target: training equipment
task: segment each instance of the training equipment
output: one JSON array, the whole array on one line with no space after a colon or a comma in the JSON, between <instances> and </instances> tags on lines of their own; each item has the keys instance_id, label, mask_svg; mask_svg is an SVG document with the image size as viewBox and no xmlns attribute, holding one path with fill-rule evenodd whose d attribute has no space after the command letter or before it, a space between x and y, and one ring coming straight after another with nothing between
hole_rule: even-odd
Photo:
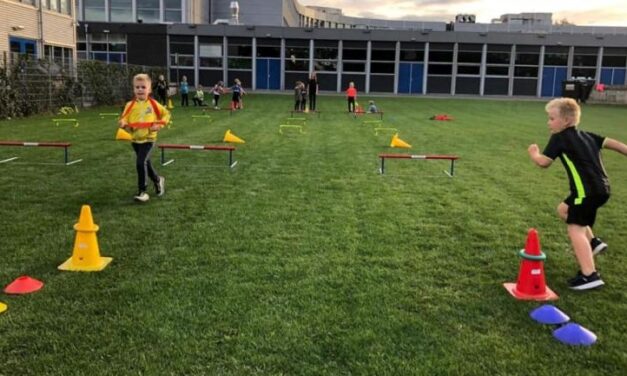
<instances>
[{"instance_id":1,"label":"training equipment","mask_svg":"<svg viewBox=\"0 0 627 376\"><path fill-rule=\"evenodd\" d=\"M303 128L301 125L289 124L281 124L283 125L279 125L279 133L282 134L284 129L295 129L299 131L299 133L304 134Z\"/></svg>"},{"instance_id":2,"label":"training equipment","mask_svg":"<svg viewBox=\"0 0 627 376\"><path fill-rule=\"evenodd\" d=\"M444 173L448 175L449 177L453 177L454 173L454 162L460 158L458 156L450 155L421 155L399 154L395 154L383 153L378 155L381 160L381 166L379 171L381 174L385 174L385 159L398 159L421 160L451 160L450 170L448 171L445 170Z\"/></svg>"},{"instance_id":3,"label":"training equipment","mask_svg":"<svg viewBox=\"0 0 627 376\"><path fill-rule=\"evenodd\" d=\"M230 129L226 131L224 137L223 142L238 143L244 143L246 142L242 139L233 134L230 130Z\"/></svg>"},{"instance_id":4,"label":"training equipment","mask_svg":"<svg viewBox=\"0 0 627 376\"><path fill-rule=\"evenodd\" d=\"M43 142L33 142L11 141L0 141L0 146L13 146L36 147L64 147L64 163L66 166L81 162L82 159L75 160L73 161L69 161L69 153L68 148L72 145L69 143ZM14 157L0 161L0 164L12 161L18 159L18 157Z\"/></svg>"},{"instance_id":5,"label":"training equipment","mask_svg":"<svg viewBox=\"0 0 627 376\"><path fill-rule=\"evenodd\" d=\"M538 234L536 230L532 228L528 232L525 248L519 252L519 256L522 258L518 278L516 283L504 283L503 285L511 295L520 300L535 300L539 301L554 300L558 299L558 295L546 286L543 263L547 256L540 250L540 244Z\"/></svg>"},{"instance_id":6,"label":"training equipment","mask_svg":"<svg viewBox=\"0 0 627 376\"><path fill-rule=\"evenodd\" d=\"M236 150L234 146L210 145L191 145L169 144L159 144L158 146L161 150L161 164L164 166L174 162L174 159L171 159L166 162L165 159L165 149L172 149L195 150L203 150L224 151L229 151L228 160L228 167L233 168L237 163L237 161L233 162L233 151Z\"/></svg>"},{"instance_id":7,"label":"training equipment","mask_svg":"<svg viewBox=\"0 0 627 376\"><path fill-rule=\"evenodd\" d=\"M553 336L561 342L565 344L572 345L589 346L595 343L597 339L597 337L594 333L578 324L574 323L569 323L553 331Z\"/></svg>"},{"instance_id":8,"label":"training equipment","mask_svg":"<svg viewBox=\"0 0 627 376\"><path fill-rule=\"evenodd\" d=\"M300 117L289 117L291 118L287 118L285 124L283 124L279 125L279 133L282 134L284 129L293 129L298 130L301 134L305 133L303 129L306 123L306 118Z\"/></svg>"},{"instance_id":9,"label":"training equipment","mask_svg":"<svg viewBox=\"0 0 627 376\"><path fill-rule=\"evenodd\" d=\"M118 128L118 131L117 129L115 140L130 141L132 141L132 135L122 128Z\"/></svg>"},{"instance_id":10,"label":"training equipment","mask_svg":"<svg viewBox=\"0 0 627 376\"><path fill-rule=\"evenodd\" d=\"M97 240L96 232L99 230L99 226L94 224L92 216L90 205L82 205L79 220L74 226L76 234L72 256L62 264L58 266L58 269L64 271L101 271L113 260L109 257L101 257Z\"/></svg>"},{"instance_id":11,"label":"training equipment","mask_svg":"<svg viewBox=\"0 0 627 376\"><path fill-rule=\"evenodd\" d=\"M103 119L106 117L117 117L120 115L117 113L99 113L100 118Z\"/></svg>"},{"instance_id":12,"label":"training equipment","mask_svg":"<svg viewBox=\"0 0 627 376\"><path fill-rule=\"evenodd\" d=\"M209 122L213 121L210 115L192 115L192 122L195 122L197 120L205 119Z\"/></svg>"},{"instance_id":13,"label":"training equipment","mask_svg":"<svg viewBox=\"0 0 627 376\"><path fill-rule=\"evenodd\" d=\"M174 108L173 103L171 98L169 98L167 104L167 109L171 110L172 109Z\"/></svg>"},{"instance_id":14,"label":"training equipment","mask_svg":"<svg viewBox=\"0 0 627 376\"><path fill-rule=\"evenodd\" d=\"M74 125L74 127L78 127L79 125L79 123L77 119L70 118L64 119L60 119L56 118L58 119L52 119L54 125L59 126L60 123L69 123Z\"/></svg>"},{"instance_id":15,"label":"training equipment","mask_svg":"<svg viewBox=\"0 0 627 376\"><path fill-rule=\"evenodd\" d=\"M1 302L0 303L0 313L1 313L5 312L8 308L9 307L5 304Z\"/></svg>"},{"instance_id":16,"label":"training equipment","mask_svg":"<svg viewBox=\"0 0 627 376\"><path fill-rule=\"evenodd\" d=\"M383 132L398 133L398 129L397 128L389 127L376 127L375 129L374 127L375 135L379 135L379 132Z\"/></svg>"},{"instance_id":17,"label":"training equipment","mask_svg":"<svg viewBox=\"0 0 627 376\"><path fill-rule=\"evenodd\" d=\"M390 147L399 148L411 148L411 145L404 141L398 137L398 133L396 133L392 138L390 145Z\"/></svg>"},{"instance_id":18,"label":"training equipment","mask_svg":"<svg viewBox=\"0 0 627 376\"><path fill-rule=\"evenodd\" d=\"M16 279L4 288L4 292L7 294L16 294L18 295L31 293L40 290L44 285L44 283L38 280L28 276L21 276Z\"/></svg>"},{"instance_id":19,"label":"training equipment","mask_svg":"<svg viewBox=\"0 0 627 376\"><path fill-rule=\"evenodd\" d=\"M556 325L557 324L564 324L570 320L569 316L554 306L550 304L546 304L542 306L537 308L530 313L530 317L536 321L542 324Z\"/></svg>"},{"instance_id":20,"label":"training equipment","mask_svg":"<svg viewBox=\"0 0 627 376\"><path fill-rule=\"evenodd\" d=\"M430 120L443 121L451 121L455 118L447 114L437 114L431 117L430 116Z\"/></svg>"}]
</instances>

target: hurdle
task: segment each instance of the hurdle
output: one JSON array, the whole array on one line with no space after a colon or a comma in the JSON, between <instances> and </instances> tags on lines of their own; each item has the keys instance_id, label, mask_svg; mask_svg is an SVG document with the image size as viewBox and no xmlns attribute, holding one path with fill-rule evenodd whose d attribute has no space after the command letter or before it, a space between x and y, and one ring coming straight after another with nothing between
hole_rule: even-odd
<instances>
[{"instance_id":1,"label":"hurdle","mask_svg":"<svg viewBox=\"0 0 627 376\"><path fill-rule=\"evenodd\" d=\"M58 119L52 119L53 123L57 126L59 126L60 123L74 123L74 127L78 127L79 125L79 123L77 119L71 118L64 119L60 119L56 118Z\"/></svg>"},{"instance_id":2,"label":"hurdle","mask_svg":"<svg viewBox=\"0 0 627 376\"><path fill-rule=\"evenodd\" d=\"M421 155L399 154L389 154L383 153L378 155L381 161L381 166L379 170L381 174L385 174L385 159L399 159L422 160L450 160L451 163L449 171L444 170L444 173L450 177L454 176L454 162L460 158L454 155Z\"/></svg>"},{"instance_id":3,"label":"hurdle","mask_svg":"<svg viewBox=\"0 0 627 376\"><path fill-rule=\"evenodd\" d=\"M317 117L320 118L320 111L316 110L310 111L292 110L290 112L290 116L294 118L294 114L317 114Z\"/></svg>"},{"instance_id":4,"label":"hurdle","mask_svg":"<svg viewBox=\"0 0 627 376\"><path fill-rule=\"evenodd\" d=\"M99 113L100 118L103 119L106 117L117 117L120 115L117 113Z\"/></svg>"},{"instance_id":5,"label":"hurdle","mask_svg":"<svg viewBox=\"0 0 627 376\"><path fill-rule=\"evenodd\" d=\"M69 143L41 142L32 142L10 141L0 141L0 146L12 146L35 147L64 147L64 163L66 166L81 162L82 159L71 161L69 159L69 152L68 148L72 145ZM14 157L0 161L0 164L12 161L18 159L18 157Z\"/></svg>"},{"instance_id":6,"label":"hurdle","mask_svg":"<svg viewBox=\"0 0 627 376\"><path fill-rule=\"evenodd\" d=\"M194 121L201 119L207 119L209 123L210 121L211 123L212 119L210 115L192 115L192 122L196 122Z\"/></svg>"},{"instance_id":7,"label":"hurdle","mask_svg":"<svg viewBox=\"0 0 627 376\"><path fill-rule=\"evenodd\" d=\"M172 144L159 144L158 146L161 150L161 165L165 166L174 162L174 158L166 161L165 154L165 149L200 150L227 151L228 151L228 167L233 168L237 163L237 161L233 161L233 152L236 148L233 146L211 145L194 145Z\"/></svg>"},{"instance_id":8,"label":"hurdle","mask_svg":"<svg viewBox=\"0 0 627 376\"><path fill-rule=\"evenodd\" d=\"M304 134L303 127L302 125L290 124L282 124L280 125L279 126L279 133L282 134L284 129L297 129L302 134Z\"/></svg>"},{"instance_id":9,"label":"hurdle","mask_svg":"<svg viewBox=\"0 0 627 376\"><path fill-rule=\"evenodd\" d=\"M375 131L375 135L379 135L379 131L380 132L388 131L392 133L397 133L398 131L398 129L397 128L389 127L378 127L374 128Z\"/></svg>"}]
</instances>

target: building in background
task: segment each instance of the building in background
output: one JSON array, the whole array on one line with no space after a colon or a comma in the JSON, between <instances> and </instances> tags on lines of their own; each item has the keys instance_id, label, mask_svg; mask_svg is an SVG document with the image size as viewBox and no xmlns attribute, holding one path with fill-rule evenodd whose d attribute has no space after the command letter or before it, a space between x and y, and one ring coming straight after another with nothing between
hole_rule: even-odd
<instances>
[{"instance_id":1,"label":"building in background","mask_svg":"<svg viewBox=\"0 0 627 376\"><path fill-rule=\"evenodd\" d=\"M76 57L76 24L74 14L74 0L0 0L0 18L5 26L0 26L0 56L8 62L13 60L19 55L27 56L33 58L54 60L66 67L72 67Z\"/></svg>"},{"instance_id":2,"label":"building in background","mask_svg":"<svg viewBox=\"0 0 627 376\"><path fill-rule=\"evenodd\" d=\"M391 21L343 16L341 9L301 5L297 0L234 1L222 0L79 0L78 57L115 63L167 66L171 83L186 75L190 84L212 85L219 80L230 83L237 77L248 87L258 90L290 90L295 80L304 80L312 70L317 72L321 90L341 93L351 80L364 93L388 93L418 95L433 94L447 95L552 97L561 95L563 80L573 77L583 77L607 84L622 85L626 83L627 59L627 27L594 27L552 24L551 13L504 14L496 23L476 23L474 15L460 15L450 22Z\"/></svg>"}]
</instances>

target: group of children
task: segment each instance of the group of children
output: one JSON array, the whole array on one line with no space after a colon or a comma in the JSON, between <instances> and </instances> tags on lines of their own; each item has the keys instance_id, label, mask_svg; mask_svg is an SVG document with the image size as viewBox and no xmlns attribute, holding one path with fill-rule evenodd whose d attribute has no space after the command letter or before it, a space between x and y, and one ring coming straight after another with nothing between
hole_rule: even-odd
<instances>
[{"instance_id":1,"label":"group of children","mask_svg":"<svg viewBox=\"0 0 627 376\"><path fill-rule=\"evenodd\" d=\"M570 98L558 98L550 101L546 106L550 136L548 143L541 153L537 144L531 144L528 148L528 153L532 161L540 167L547 168L559 157L566 170L570 188L570 195L557 206L557 214L567 225L567 231L580 269L576 275L568 281L569 287L575 290L587 290L605 285L595 266L594 256L607 250L607 244L593 234L592 229L595 223L597 212L610 198L610 189L609 180L602 162L600 153L602 149L610 149L627 156L627 145L616 140L578 129L581 111L577 102ZM152 182L157 196L162 196L165 191L165 178L156 172L150 161L150 153L156 141L158 131L169 122L170 114L164 106L150 97L152 87L150 77L145 74L138 74L133 79L134 99L126 104L118 125L132 135L132 146L136 156L136 163L138 192L134 199L141 202L148 201L147 184L147 176ZM355 111L354 105L357 95L354 83L350 82L347 92L349 111ZM239 81L235 79L235 86L231 87L234 102L239 101L244 92ZM223 85L219 81L214 88L214 105L217 106ZM299 93L302 102L303 83L298 83Z\"/></svg>"},{"instance_id":2,"label":"group of children","mask_svg":"<svg viewBox=\"0 0 627 376\"><path fill-rule=\"evenodd\" d=\"M216 110L220 109L219 104L221 95L230 92L232 93L231 109L243 109L243 103L242 98L246 93L241 85L241 81L237 77L234 81L234 85L230 88L225 88L223 81L219 81L213 86L212 91L213 98L212 101L212 107ZM179 85L179 89L181 96L181 106L184 107L189 106L189 85L187 81L187 78L184 74ZM195 106L207 106L204 101L204 94L203 86L199 84L196 88L196 90L192 99Z\"/></svg>"},{"instance_id":3,"label":"group of children","mask_svg":"<svg viewBox=\"0 0 627 376\"><path fill-rule=\"evenodd\" d=\"M349 113L363 112L363 110L356 109L357 91L354 82L349 82L349 86L346 91L348 110ZM370 100L367 112L370 113L377 113L379 112L378 108L373 100Z\"/></svg>"}]
</instances>

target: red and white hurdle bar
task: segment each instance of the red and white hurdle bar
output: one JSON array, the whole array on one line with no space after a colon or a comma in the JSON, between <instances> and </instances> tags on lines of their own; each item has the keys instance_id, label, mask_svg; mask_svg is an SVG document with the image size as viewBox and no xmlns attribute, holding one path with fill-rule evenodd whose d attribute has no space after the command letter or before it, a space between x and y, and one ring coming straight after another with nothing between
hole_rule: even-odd
<instances>
[{"instance_id":1,"label":"red and white hurdle bar","mask_svg":"<svg viewBox=\"0 0 627 376\"><path fill-rule=\"evenodd\" d=\"M237 163L237 161L233 161L233 152L236 148L233 146L211 145L194 145L172 144L159 144L158 146L161 150L161 164L165 166L174 162L174 158L166 161L165 156L165 149L200 150L228 151L228 167L233 168Z\"/></svg>"},{"instance_id":2,"label":"red and white hurdle bar","mask_svg":"<svg viewBox=\"0 0 627 376\"><path fill-rule=\"evenodd\" d=\"M82 159L75 160L73 161L69 161L69 152L68 148L72 145L69 143L43 142L33 142L11 141L0 141L0 146L12 146L35 147L64 147L64 163L66 166L81 162ZM13 157L0 161L0 164L9 162L18 159L18 157Z\"/></svg>"},{"instance_id":3,"label":"red and white hurdle bar","mask_svg":"<svg viewBox=\"0 0 627 376\"><path fill-rule=\"evenodd\" d=\"M451 163L449 171L444 170L444 173L450 177L454 176L454 162L460 158L454 155L423 155L401 154L387 154L383 153L378 155L381 160L380 174L385 174L385 159L399 159L422 160L450 160Z\"/></svg>"}]
</instances>

